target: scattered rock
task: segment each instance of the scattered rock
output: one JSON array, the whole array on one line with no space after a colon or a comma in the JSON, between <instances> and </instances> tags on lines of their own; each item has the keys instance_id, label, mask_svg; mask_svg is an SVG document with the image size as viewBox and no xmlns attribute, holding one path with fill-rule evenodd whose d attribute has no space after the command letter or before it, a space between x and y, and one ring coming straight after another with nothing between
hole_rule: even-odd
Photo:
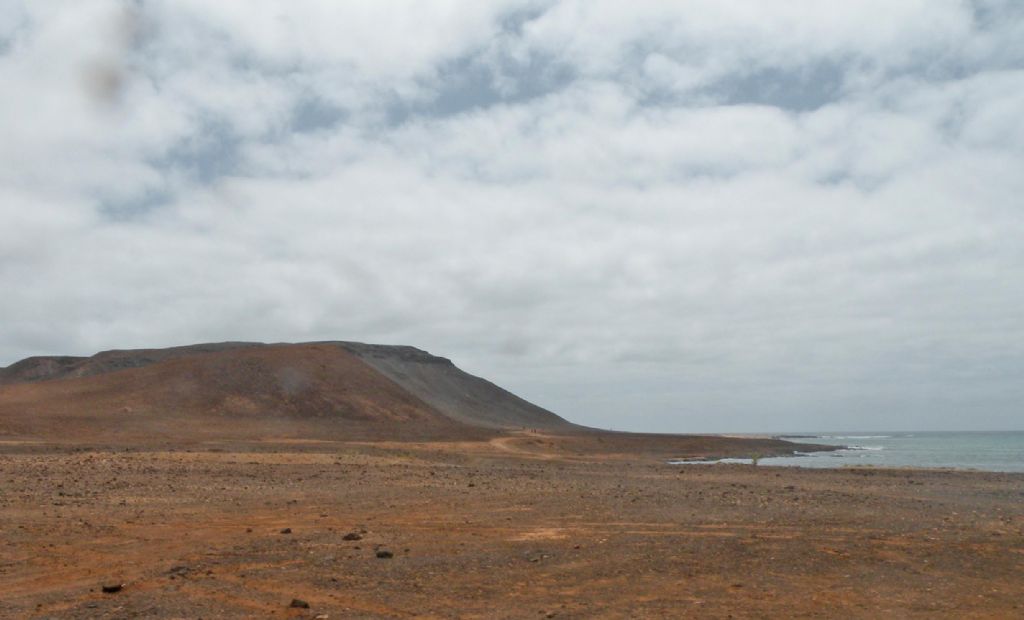
<instances>
[{"instance_id":1,"label":"scattered rock","mask_svg":"<svg viewBox=\"0 0 1024 620\"><path fill-rule=\"evenodd\" d=\"M296 598L293 598L289 606L289 607L294 608L299 608L308 609L310 606L308 602L304 600Z\"/></svg>"},{"instance_id":2,"label":"scattered rock","mask_svg":"<svg viewBox=\"0 0 1024 620\"><path fill-rule=\"evenodd\" d=\"M357 541L363 538L361 534L355 532L351 532L344 535L342 539L346 541Z\"/></svg>"},{"instance_id":3,"label":"scattered rock","mask_svg":"<svg viewBox=\"0 0 1024 620\"><path fill-rule=\"evenodd\" d=\"M376 557L382 559L390 559L394 557L393 551L385 550L378 550L376 553Z\"/></svg>"},{"instance_id":4,"label":"scattered rock","mask_svg":"<svg viewBox=\"0 0 1024 620\"><path fill-rule=\"evenodd\" d=\"M120 592L123 588L125 584L113 582L111 583L104 583L101 587L103 593L115 593Z\"/></svg>"},{"instance_id":5,"label":"scattered rock","mask_svg":"<svg viewBox=\"0 0 1024 620\"><path fill-rule=\"evenodd\" d=\"M282 534L290 534L292 533L292 529L290 528L285 528L279 531Z\"/></svg>"},{"instance_id":6,"label":"scattered rock","mask_svg":"<svg viewBox=\"0 0 1024 620\"><path fill-rule=\"evenodd\" d=\"M184 565L175 565L168 571L169 579L173 580L179 577L185 578L191 570L190 566Z\"/></svg>"}]
</instances>

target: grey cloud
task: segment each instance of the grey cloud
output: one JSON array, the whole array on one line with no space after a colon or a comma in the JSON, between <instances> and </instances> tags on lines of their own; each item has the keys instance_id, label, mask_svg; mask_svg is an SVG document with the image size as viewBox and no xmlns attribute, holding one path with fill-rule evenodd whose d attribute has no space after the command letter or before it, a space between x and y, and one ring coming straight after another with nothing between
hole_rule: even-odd
<instances>
[{"instance_id":1,"label":"grey cloud","mask_svg":"<svg viewBox=\"0 0 1024 620\"><path fill-rule=\"evenodd\" d=\"M210 118L199 122L192 134L172 146L162 158L153 162L154 166L172 174L181 173L200 184L208 184L222 177L238 172L242 164L242 158L240 153L242 138L236 134L230 122L225 119Z\"/></svg>"},{"instance_id":2,"label":"grey cloud","mask_svg":"<svg viewBox=\"0 0 1024 620\"><path fill-rule=\"evenodd\" d=\"M300 133L311 132L330 129L339 123L344 122L348 115L345 110L329 103L316 96L310 96L299 100L292 111L292 118L288 128L293 132Z\"/></svg>"},{"instance_id":3,"label":"grey cloud","mask_svg":"<svg viewBox=\"0 0 1024 620\"><path fill-rule=\"evenodd\" d=\"M794 111L808 111L817 109L840 98L842 93L844 74L842 67L836 62L822 62L792 70L769 68L733 78L723 79L708 89L715 100L728 105L743 104L767 105Z\"/></svg>"},{"instance_id":4,"label":"grey cloud","mask_svg":"<svg viewBox=\"0 0 1024 620\"><path fill-rule=\"evenodd\" d=\"M18 37L23 34L25 29L30 26L30 21L27 14L17 2L7 1L0 4L0 56L4 55L10 50L15 43Z\"/></svg>"},{"instance_id":5,"label":"grey cloud","mask_svg":"<svg viewBox=\"0 0 1024 620\"><path fill-rule=\"evenodd\" d=\"M562 89L571 83L573 75L569 67L559 65L554 58L532 55L524 61L513 63L506 59L489 60L475 55L458 59L441 67L437 77L439 88L437 95L426 109L419 112L430 115L445 116L486 108L495 105L518 105Z\"/></svg>"}]
</instances>

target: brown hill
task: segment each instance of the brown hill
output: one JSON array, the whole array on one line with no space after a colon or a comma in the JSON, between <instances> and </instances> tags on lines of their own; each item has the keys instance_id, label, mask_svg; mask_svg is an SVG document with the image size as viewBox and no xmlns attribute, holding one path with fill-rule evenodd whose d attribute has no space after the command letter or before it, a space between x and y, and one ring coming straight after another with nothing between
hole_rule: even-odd
<instances>
[{"instance_id":1,"label":"brown hill","mask_svg":"<svg viewBox=\"0 0 1024 620\"><path fill-rule=\"evenodd\" d=\"M24 359L5 368L0 368L0 385L17 383L92 376L125 369L144 367L154 363L192 355L255 347L267 346L261 343L241 342L222 342L156 349L114 350L101 352L89 357L63 356L35 356Z\"/></svg>"},{"instance_id":2,"label":"brown hill","mask_svg":"<svg viewBox=\"0 0 1024 620\"><path fill-rule=\"evenodd\" d=\"M478 435L472 427L452 420L337 345L293 345L230 347L198 353L176 352L142 365L128 355L119 358L132 360L123 370L96 371L111 355L98 356L100 361L51 365L62 370L63 378L42 379L35 370L33 381L8 383L0 388L0 434L68 440L83 435L99 438L239 438L294 437L339 439L383 437L393 438L412 437L421 438Z\"/></svg>"},{"instance_id":3,"label":"brown hill","mask_svg":"<svg viewBox=\"0 0 1024 620\"><path fill-rule=\"evenodd\" d=\"M231 342L158 349L104 351L90 357L32 357L0 369L0 435L55 438L79 431L95 437L223 437L227 438L300 437L325 439L471 437L488 435L483 429L519 428L566 429L574 427L552 413L535 406L482 379L460 371L450 361L411 347L341 342L266 345L261 343Z\"/></svg>"},{"instance_id":4,"label":"brown hill","mask_svg":"<svg viewBox=\"0 0 1024 620\"><path fill-rule=\"evenodd\" d=\"M273 344L234 342L159 349L106 351L90 357L32 357L0 370L0 440L28 439L71 443L291 439L334 441L360 440L445 441L480 440L507 453L545 458L553 454L651 454L656 458L754 453L781 454L814 447L770 439L741 439L703 436L614 433L577 426L482 379L461 371L450 361L412 347L340 342Z\"/></svg>"}]
</instances>

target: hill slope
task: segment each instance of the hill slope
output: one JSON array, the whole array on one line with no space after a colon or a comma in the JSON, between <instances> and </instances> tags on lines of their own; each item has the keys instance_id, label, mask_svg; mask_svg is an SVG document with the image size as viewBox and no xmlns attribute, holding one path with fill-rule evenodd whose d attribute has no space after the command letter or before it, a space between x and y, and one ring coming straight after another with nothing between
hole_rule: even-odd
<instances>
[{"instance_id":1,"label":"hill slope","mask_svg":"<svg viewBox=\"0 0 1024 620\"><path fill-rule=\"evenodd\" d=\"M458 368L449 361L414 348L338 342L297 344L221 343L172 348L103 352L91 357L32 357L0 370L0 434L53 437L75 431L108 436L287 437L345 438L458 437L480 436L484 429L517 428L573 428L564 420Z\"/></svg>"},{"instance_id":2,"label":"hill slope","mask_svg":"<svg viewBox=\"0 0 1024 620\"><path fill-rule=\"evenodd\" d=\"M557 430L574 426L555 414L531 403L483 379L464 372L447 359L434 356L416 348L343 342L336 343L450 418L470 425L491 428L527 428Z\"/></svg>"},{"instance_id":3,"label":"hill slope","mask_svg":"<svg viewBox=\"0 0 1024 620\"><path fill-rule=\"evenodd\" d=\"M125 369L75 377L10 384L0 388L0 433L48 437L78 434L108 437L282 437L341 438L463 435L468 431L339 347L327 345L299 345L236 348L174 357Z\"/></svg>"}]
</instances>

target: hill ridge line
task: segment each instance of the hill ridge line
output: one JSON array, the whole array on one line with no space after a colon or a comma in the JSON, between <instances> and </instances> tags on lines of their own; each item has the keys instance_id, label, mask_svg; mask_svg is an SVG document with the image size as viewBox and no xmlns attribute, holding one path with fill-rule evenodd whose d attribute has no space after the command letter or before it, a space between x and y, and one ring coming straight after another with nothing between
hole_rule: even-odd
<instances>
[{"instance_id":1,"label":"hill ridge line","mask_svg":"<svg viewBox=\"0 0 1024 620\"><path fill-rule=\"evenodd\" d=\"M555 414L525 400L489 381L462 371L451 360L408 345L386 345L349 341L318 341L298 343L272 343L229 341L169 347L161 349L112 349L89 356L31 356L0 370L0 394L7 388L34 384L41 395L48 390L59 392L69 379L100 381L114 399L119 380L127 385L143 376L137 373L151 367L181 361L163 370L172 374L168 380L180 380L173 373L190 372L217 363L219 372L235 377L242 370L229 368L234 364L269 364L274 368L262 370L302 383L317 372L306 363L308 357L319 359L322 348L337 348L449 420L475 428L492 429L534 428L547 430L578 428ZM339 366L333 389L330 382L319 386L315 402L294 404L290 395L286 403L288 410L321 412L331 409L320 401L330 402L354 415L346 400L334 392L344 384L344 373L353 371ZM261 376L259 385L252 386L252 392L268 399L266 390L278 390L273 378ZM248 392L239 378L230 388L235 391L219 396L246 400ZM357 408L373 408L373 395L363 397ZM212 398L217 397L217 386L197 385ZM116 372L128 372L122 379L100 380ZM214 381L208 372L202 381ZM325 364L331 365L336 358L328 357ZM195 360L190 366L182 361Z\"/></svg>"}]
</instances>

